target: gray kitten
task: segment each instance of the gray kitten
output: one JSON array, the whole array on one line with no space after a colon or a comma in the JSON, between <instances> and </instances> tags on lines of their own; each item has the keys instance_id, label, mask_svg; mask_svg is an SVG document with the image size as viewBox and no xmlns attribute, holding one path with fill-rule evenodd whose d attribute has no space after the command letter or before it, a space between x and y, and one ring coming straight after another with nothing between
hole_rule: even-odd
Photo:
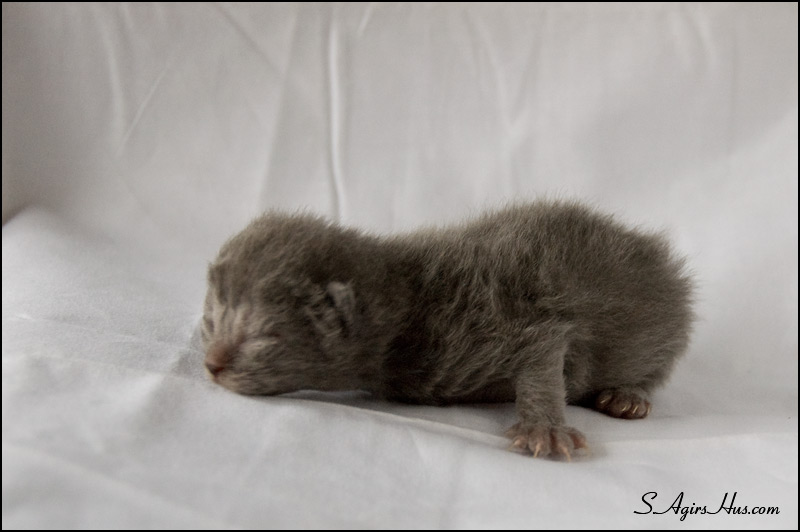
<instances>
[{"instance_id":1,"label":"gray kitten","mask_svg":"<svg viewBox=\"0 0 800 532\"><path fill-rule=\"evenodd\" d=\"M650 411L649 392L666 380L677 358L686 350L692 321L691 280L662 237L631 230L577 203L538 202L503 209L459 226L380 238L306 215L264 214L227 242L209 269L202 332L206 352L205 364L215 382L238 393L272 395L303 389L334 390L363 389L385 399L426 404L515 401L520 420L508 432L513 448L538 456L569 455L586 444L582 433L564 424L565 403L588 406L612 416L630 419L644 418Z\"/></svg>"}]
</instances>

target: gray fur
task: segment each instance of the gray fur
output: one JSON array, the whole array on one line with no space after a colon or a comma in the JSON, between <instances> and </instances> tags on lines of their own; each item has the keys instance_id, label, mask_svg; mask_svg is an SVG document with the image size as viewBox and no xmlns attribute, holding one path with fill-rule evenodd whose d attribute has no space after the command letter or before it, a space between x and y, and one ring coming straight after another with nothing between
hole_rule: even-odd
<instances>
[{"instance_id":1,"label":"gray fur","mask_svg":"<svg viewBox=\"0 0 800 532\"><path fill-rule=\"evenodd\" d=\"M586 445L579 431L564 426L564 403L588 405L615 417L640 418L649 413L648 393L666 380L677 358L686 350L692 321L691 280L663 237L629 229L577 203L539 202L501 209L459 226L379 238L308 215L264 214L227 242L210 268L202 334L207 350L206 363L216 383L243 394L277 394L302 389L336 390L363 389L390 400L439 405L461 402L516 401L520 420L509 432L513 448L537 455L559 454L569 457L572 450Z\"/></svg>"}]
</instances>

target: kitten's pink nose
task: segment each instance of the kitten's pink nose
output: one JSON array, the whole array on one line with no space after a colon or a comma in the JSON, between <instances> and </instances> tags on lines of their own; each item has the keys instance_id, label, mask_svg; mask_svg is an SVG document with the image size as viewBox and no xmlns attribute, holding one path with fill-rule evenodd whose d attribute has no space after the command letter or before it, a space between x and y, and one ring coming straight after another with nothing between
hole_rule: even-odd
<instances>
[{"instance_id":1,"label":"kitten's pink nose","mask_svg":"<svg viewBox=\"0 0 800 532\"><path fill-rule=\"evenodd\" d=\"M233 349L228 345L216 343L210 346L205 358L205 366L214 378L229 365L232 357L231 353Z\"/></svg>"},{"instance_id":2,"label":"kitten's pink nose","mask_svg":"<svg viewBox=\"0 0 800 532\"><path fill-rule=\"evenodd\" d=\"M208 370L212 375L213 376L217 376L217 374L221 372L224 368L223 366L216 365L210 362L206 361L205 363L206 367Z\"/></svg>"}]
</instances>

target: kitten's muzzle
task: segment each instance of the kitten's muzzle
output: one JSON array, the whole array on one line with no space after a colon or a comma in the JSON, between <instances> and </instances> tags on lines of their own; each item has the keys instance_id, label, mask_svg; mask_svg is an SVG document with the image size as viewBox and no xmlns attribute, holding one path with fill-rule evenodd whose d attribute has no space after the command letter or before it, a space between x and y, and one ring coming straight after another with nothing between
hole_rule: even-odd
<instances>
[{"instance_id":1,"label":"kitten's muzzle","mask_svg":"<svg viewBox=\"0 0 800 532\"><path fill-rule=\"evenodd\" d=\"M225 368L229 366L236 348L228 344L218 342L214 342L209 348L206 354L205 361L205 366L213 378L217 377Z\"/></svg>"},{"instance_id":2,"label":"kitten's muzzle","mask_svg":"<svg viewBox=\"0 0 800 532\"><path fill-rule=\"evenodd\" d=\"M210 374L214 377L216 377L224 368L224 366L216 365L210 362L206 361L205 365Z\"/></svg>"}]
</instances>

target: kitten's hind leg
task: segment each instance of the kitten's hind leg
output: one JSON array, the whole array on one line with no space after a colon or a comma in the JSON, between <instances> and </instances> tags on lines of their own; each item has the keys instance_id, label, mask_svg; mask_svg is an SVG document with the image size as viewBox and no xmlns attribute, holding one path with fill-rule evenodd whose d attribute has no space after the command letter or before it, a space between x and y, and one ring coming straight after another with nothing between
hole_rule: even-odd
<instances>
[{"instance_id":1,"label":"kitten's hind leg","mask_svg":"<svg viewBox=\"0 0 800 532\"><path fill-rule=\"evenodd\" d=\"M628 419L640 419L645 417L649 414L651 407L647 393L639 387L619 387L617 388L607 389L599 393L593 401L593 408L598 411L613 417Z\"/></svg>"}]
</instances>

